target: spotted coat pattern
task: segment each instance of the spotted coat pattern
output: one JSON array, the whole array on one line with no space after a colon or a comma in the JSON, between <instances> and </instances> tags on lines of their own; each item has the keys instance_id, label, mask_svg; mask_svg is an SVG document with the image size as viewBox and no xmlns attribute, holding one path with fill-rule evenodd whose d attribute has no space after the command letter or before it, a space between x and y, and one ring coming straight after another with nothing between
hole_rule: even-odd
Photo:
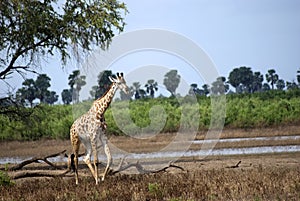
<instances>
[{"instance_id":1,"label":"spotted coat pattern","mask_svg":"<svg viewBox=\"0 0 300 201\"><path fill-rule=\"evenodd\" d=\"M108 171L112 161L112 159L109 148L107 143L107 139L105 134L107 126L105 122L104 115L105 111L109 106L112 100L117 89L119 88L128 94L128 88L122 74L121 75L117 73L117 78L110 78L112 83L107 92L100 98L93 102L93 104L89 111L84 114L75 121L71 127L70 132L70 136L71 142L73 149L73 153L72 158L69 163L69 167L73 166L72 167L75 173L76 184L78 184L78 155L81 142L86 150L86 154L83 160L89 168L98 185L98 170L97 166L98 162L98 151L102 146L107 157L107 165L103 174L102 175L102 179L103 181ZM91 156L93 153L93 166L91 163Z\"/></svg>"}]
</instances>

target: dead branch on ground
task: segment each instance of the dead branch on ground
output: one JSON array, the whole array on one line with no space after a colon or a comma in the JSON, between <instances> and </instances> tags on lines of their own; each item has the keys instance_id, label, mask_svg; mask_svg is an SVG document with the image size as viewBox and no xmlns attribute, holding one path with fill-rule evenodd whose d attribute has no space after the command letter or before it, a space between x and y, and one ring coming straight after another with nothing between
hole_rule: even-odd
<instances>
[{"instance_id":1,"label":"dead branch on ground","mask_svg":"<svg viewBox=\"0 0 300 201\"><path fill-rule=\"evenodd\" d=\"M227 166L226 168L238 168L241 163L241 161L240 161L235 165L231 166Z\"/></svg>"},{"instance_id":2,"label":"dead branch on ground","mask_svg":"<svg viewBox=\"0 0 300 201\"><path fill-rule=\"evenodd\" d=\"M35 157L31 159L27 160L24 161L19 164L16 165L7 169L10 171L14 171L22 169L23 167L32 163L39 163L40 161L44 161L46 163L50 166L55 168L56 169L62 169L62 168L57 166L48 160L49 158L53 158L61 155L65 153L67 151L65 150L62 151L58 153L57 153L42 157Z\"/></svg>"},{"instance_id":3,"label":"dead branch on ground","mask_svg":"<svg viewBox=\"0 0 300 201\"><path fill-rule=\"evenodd\" d=\"M57 172L49 171L28 171L14 172L10 174L10 178L15 180L18 179L32 177L66 177L68 172L70 172L70 170L67 170L63 171Z\"/></svg>"},{"instance_id":4,"label":"dead branch on ground","mask_svg":"<svg viewBox=\"0 0 300 201\"><path fill-rule=\"evenodd\" d=\"M121 160L119 165L117 169L109 172L109 175L114 175L121 172L133 167L137 169L137 171L141 174L145 174L154 173L165 172L168 170L166 169L173 168L179 169L183 171L184 171L184 168L181 167L176 165L172 164L174 162L170 161L168 164L168 166L158 169L152 170L146 170L138 161L135 163L129 163L125 162L125 158L124 156ZM122 164L126 163L125 164L125 165Z\"/></svg>"},{"instance_id":5,"label":"dead branch on ground","mask_svg":"<svg viewBox=\"0 0 300 201\"><path fill-rule=\"evenodd\" d=\"M49 161L50 158L53 158L59 156L69 157L66 153L65 154L66 150L63 150L63 151L49 155L41 157L34 157L28 160L26 160L14 166L7 168L7 172L8 171L11 178L16 180L16 179L36 177L67 177L72 175L66 173L72 172L69 168L65 171L64 168L60 167ZM152 170L148 170L143 167L138 161L135 163L129 163L125 161L126 156L121 159L121 160L116 170L111 170L108 175L114 175L130 168L136 168L137 171L141 174L147 174L165 172L170 168L180 169L180 170L184 171L184 168L181 167L173 164L172 160L169 163L166 167L161 168ZM41 163L39 162L44 162L54 169L55 170L37 170L33 171L27 170L20 170L24 167L30 164L35 163ZM85 155L83 154L79 154L79 156Z\"/></svg>"}]
</instances>

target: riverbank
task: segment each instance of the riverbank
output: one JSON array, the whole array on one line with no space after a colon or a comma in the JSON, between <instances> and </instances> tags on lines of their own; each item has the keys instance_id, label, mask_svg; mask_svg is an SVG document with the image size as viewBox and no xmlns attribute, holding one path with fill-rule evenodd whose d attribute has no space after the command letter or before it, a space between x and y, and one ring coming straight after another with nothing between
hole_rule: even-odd
<instances>
[{"instance_id":1,"label":"riverbank","mask_svg":"<svg viewBox=\"0 0 300 201\"><path fill-rule=\"evenodd\" d=\"M282 126L266 128L244 129L224 129L221 133L219 137L214 139L213 146L214 149L227 148L240 148L247 147L270 146L300 145L300 126L293 125L289 126ZM0 153L0 158L8 157L9 158L17 157L21 159L36 156L43 156L59 152L63 150L67 150L67 154L71 152L71 145L69 140L53 140L43 139L36 141L0 141L1 152ZM164 133L151 136L146 136L138 138L134 138L129 136L110 136L109 141L112 146L130 153L150 153L155 151L159 151L164 148L169 144L175 141L176 133ZM207 134L207 131L201 131L194 137L195 143L190 143L189 149L193 150L197 150L201 149L204 140ZM264 136L267 140L256 140ZM82 147L80 152L84 152L84 148ZM210 143L207 139L204 142ZM284 136L281 140L277 140ZM178 141L178 148L180 144Z\"/></svg>"}]
</instances>

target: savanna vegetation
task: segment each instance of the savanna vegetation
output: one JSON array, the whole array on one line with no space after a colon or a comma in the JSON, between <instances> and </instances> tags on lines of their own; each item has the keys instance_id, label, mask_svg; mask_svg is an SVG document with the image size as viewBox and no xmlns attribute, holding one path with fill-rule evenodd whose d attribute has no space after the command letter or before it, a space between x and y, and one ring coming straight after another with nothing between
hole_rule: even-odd
<instances>
[{"instance_id":1,"label":"savanna vegetation","mask_svg":"<svg viewBox=\"0 0 300 201\"><path fill-rule=\"evenodd\" d=\"M122 175L109 177L97 187L91 177L85 177L80 180L80 185L76 186L72 179L63 179L59 178L53 179L44 179L32 181L28 180L11 185L0 185L0 199L5 200L55 200L59 201L70 200L166 200L170 201L197 200L253 200L257 201L270 200L289 200L294 201L299 200L300 185L299 184L300 175L299 168L293 167L271 167L265 168L261 166L257 168L220 169L220 168L205 170L205 169L173 173Z\"/></svg>"},{"instance_id":2,"label":"savanna vegetation","mask_svg":"<svg viewBox=\"0 0 300 201\"><path fill-rule=\"evenodd\" d=\"M69 76L69 88L60 92L63 105L54 105L59 99L59 95L49 89L51 78L38 72L44 63L43 59L60 57L62 66L66 65L72 55L78 61L96 48L100 47L106 50L115 34L124 31L127 9L125 4L116 0L88 1L82 0L61 2L56 0L34 1L21 0L17 1L0 1L0 78L7 86L7 93L0 98L0 138L3 156L19 156L27 152L26 156L33 156L39 151L48 152L47 146L30 146L26 143L40 144L44 141L31 141L42 139L69 139L69 128L76 117L88 110L93 100L100 97L109 87L108 77L113 72L107 71L99 73L97 86L90 88L90 99L82 101L79 96L81 88L86 84L85 76L74 70ZM158 83L150 77L144 84L134 82L129 95L121 93L120 99L114 102L105 114L109 135L116 135L158 132L165 133L178 131L182 126L206 131L215 120L223 121L226 128L257 128L300 124L300 70L297 71L297 83L282 80L273 68L264 75L260 72L253 72L250 67L242 66L231 71L228 77L219 77L212 83L204 83L201 88L197 80L192 81L190 89L186 96L175 93L181 78L175 68L165 75L163 84L170 93L171 97L158 96ZM181 164L186 171L154 174L119 175L110 177L96 187L91 177L82 177L79 186L75 186L73 179L60 178L26 179L19 182L11 180L7 170L8 164L2 165L0 172L0 200L177 200L300 200L299 169L299 152L282 156L276 163L275 154L268 156L255 155L248 160L243 156L235 156L234 160L242 160L242 165L237 168L227 168L217 162L225 159L212 160L212 167L208 164L210 159ZM213 97L216 101L226 93L226 117L221 108L219 113L213 113ZM45 140L51 150L66 149L67 140ZM20 75L24 80L20 89L11 88L9 77ZM35 79L28 79L27 74L38 74ZM29 170L42 164L34 164ZM79 171L84 172L88 170L83 168ZM126 137L117 137L120 141ZM194 118L198 113L200 118ZM132 148L132 144L126 143ZM291 142L280 142L284 144Z\"/></svg>"},{"instance_id":3,"label":"savanna vegetation","mask_svg":"<svg viewBox=\"0 0 300 201\"><path fill-rule=\"evenodd\" d=\"M132 134L138 134L136 132L176 132L180 126L181 121L184 121L192 124L196 124L200 130L209 128L212 116L211 109L211 97L201 96L197 96L198 103L194 105L192 95L180 98L164 98L146 99L126 101L115 101L105 114L106 121L108 125L108 134L119 135L125 134L121 131ZM300 89L285 91L279 91L275 90L263 93L245 94L235 94L227 95L226 100L226 108L225 127L230 128L242 128L265 127L271 126L296 124L300 122ZM69 128L76 117L89 109L91 101L87 101L73 105L38 105L33 108L19 108L26 117L26 118L19 115L0 115L1 129L0 140L36 140L42 138L64 139L69 137ZM199 122L193 122L193 115L200 114ZM185 115L181 116L183 112L183 107ZM16 109L12 106L11 110Z\"/></svg>"}]
</instances>

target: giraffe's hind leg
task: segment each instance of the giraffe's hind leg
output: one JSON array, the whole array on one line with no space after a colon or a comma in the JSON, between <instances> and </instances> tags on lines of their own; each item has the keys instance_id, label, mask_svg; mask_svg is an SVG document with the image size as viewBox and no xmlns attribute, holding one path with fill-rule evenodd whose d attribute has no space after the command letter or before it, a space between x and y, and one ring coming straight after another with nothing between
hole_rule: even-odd
<instances>
[{"instance_id":1,"label":"giraffe's hind leg","mask_svg":"<svg viewBox=\"0 0 300 201\"><path fill-rule=\"evenodd\" d=\"M70 162L70 167L72 167L75 173L75 176L76 184L78 184L78 155L80 146L80 142L79 137L73 128L72 130L71 128L71 135L70 135L72 147L73 148L73 152L74 156L71 155Z\"/></svg>"},{"instance_id":2,"label":"giraffe's hind leg","mask_svg":"<svg viewBox=\"0 0 300 201\"><path fill-rule=\"evenodd\" d=\"M109 147L105 139L104 144L104 150L107 157L107 163L104 173L102 175L102 181L104 181L106 175L107 175L110 168L112 162L112 158Z\"/></svg>"},{"instance_id":3,"label":"giraffe's hind leg","mask_svg":"<svg viewBox=\"0 0 300 201\"><path fill-rule=\"evenodd\" d=\"M104 180L106 175L107 175L109 170L112 163L112 158L108 144L105 144L104 149L105 153L107 157L107 164L105 170L103 174L102 181Z\"/></svg>"}]
</instances>

